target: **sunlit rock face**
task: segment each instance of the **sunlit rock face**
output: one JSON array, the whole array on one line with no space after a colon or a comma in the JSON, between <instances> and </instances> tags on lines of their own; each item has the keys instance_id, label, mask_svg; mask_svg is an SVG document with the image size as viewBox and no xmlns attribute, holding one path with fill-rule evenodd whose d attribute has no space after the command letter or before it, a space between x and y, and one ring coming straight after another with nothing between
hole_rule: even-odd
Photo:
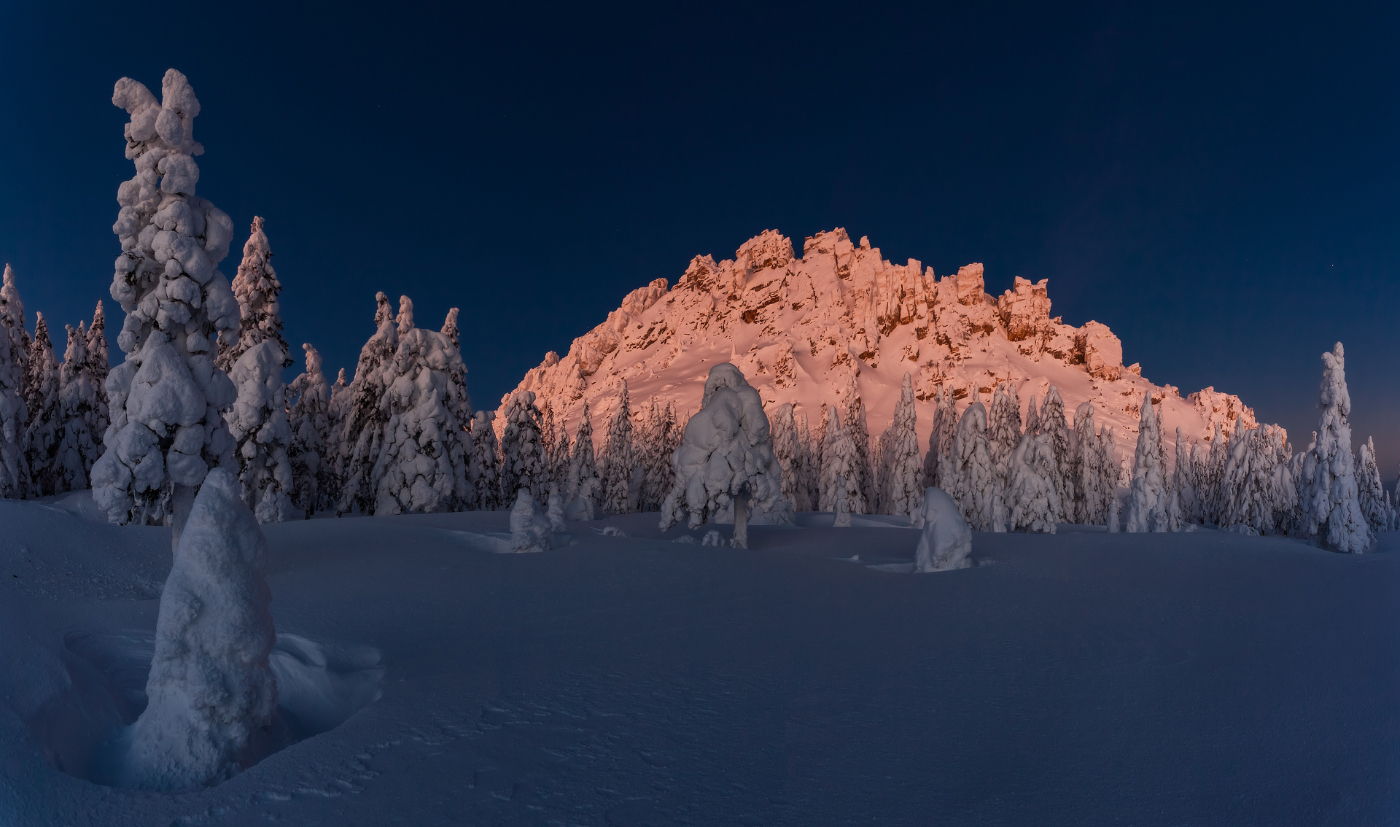
<instances>
[{"instance_id":1,"label":"sunlit rock face","mask_svg":"<svg viewBox=\"0 0 1400 827\"><path fill-rule=\"evenodd\" d=\"M984 265L973 262L941 278L914 258L900 265L886 260L866 237L854 243L840 227L805 238L799 258L790 239L771 229L742 244L731 259L697 254L673 284L661 277L629 293L601 324L576 339L563 357L552 351L522 379L518 389L535 391L538 405L549 404L573 435L586 401L597 425L611 415L624 379L634 399L675 403L679 417L699 409L701 388L712 365L733 362L760 393L767 409L792 402L799 422L804 414L815 429L822 405L843 404L851 378L865 403L872 434L889 425L905 372L910 373L919 405L919 436L926 441L935 393L940 385L956 397L959 411L980 398L985 404L999 381L1017 381L1022 407L1056 385L1068 411L1092 400L1097 424L1116 428L1119 456L1130 456L1137 433L1142 397L1149 394L1169 435L1180 426L1189 443L1210 440L1217 422L1225 435L1256 425L1252 411L1237 397L1207 389L1183 399L1172 385L1156 385L1123 364L1123 345L1107 326L1094 320L1074 327L1053 316L1047 281L1018 278L998 298L987 293Z\"/></svg>"}]
</instances>

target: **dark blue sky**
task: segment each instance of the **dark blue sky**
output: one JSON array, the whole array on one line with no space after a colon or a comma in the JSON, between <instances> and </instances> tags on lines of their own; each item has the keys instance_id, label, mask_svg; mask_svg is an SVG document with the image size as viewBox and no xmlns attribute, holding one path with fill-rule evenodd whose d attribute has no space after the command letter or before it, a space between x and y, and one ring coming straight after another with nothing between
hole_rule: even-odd
<instances>
[{"instance_id":1,"label":"dark blue sky","mask_svg":"<svg viewBox=\"0 0 1400 827\"><path fill-rule=\"evenodd\" d=\"M264 215L281 277L287 339L320 346L328 367L350 366L371 329L375 290L414 297L421 323L437 325L448 306L462 307L463 348L477 405L489 407L550 349L564 350L633 288L659 276L674 280L695 253L729 257L740 242L770 226L795 239L838 225L870 238L893 261L916 257L942 275L969 261L985 261L992 293L1016 277L1049 278L1054 310L1076 325L1092 318L1109 324L1153 381L1232 391L1305 442L1314 424L1321 351L1344 340L1358 436L1375 435L1387 479L1400 465L1400 352L1395 323L1400 300L1400 20L1396 5L1195 4L933 4L776 7L654 4L629 10L529 4L324 6L242 2L150 8L111 3L0 6L0 259L15 263L25 304L59 324L87 317L110 285L116 186L132 174L122 155L123 113L109 103L113 81L127 74L157 90L166 67L186 72L203 104L200 193L232 215L240 231L224 272L231 277L252 215Z\"/></svg>"}]
</instances>

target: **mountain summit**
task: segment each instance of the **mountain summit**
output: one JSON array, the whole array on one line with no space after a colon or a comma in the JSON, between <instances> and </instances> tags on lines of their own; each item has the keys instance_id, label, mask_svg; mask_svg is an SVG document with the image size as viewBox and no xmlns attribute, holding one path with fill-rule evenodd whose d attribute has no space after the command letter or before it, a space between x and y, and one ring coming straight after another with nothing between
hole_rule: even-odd
<instances>
[{"instance_id":1,"label":"mountain summit","mask_svg":"<svg viewBox=\"0 0 1400 827\"><path fill-rule=\"evenodd\" d=\"M1020 277L999 298L986 293L982 265L974 262L940 278L914 258L902 265L886 261L865 237L853 244L841 227L806 238L801 259L796 257L790 239L771 229L742 244L731 261L696 255L673 288L664 277L629 293L604 322L577 339L563 358L551 350L515 390L530 390L575 432L586 401L594 417L610 415L625 380L633 399L675 403L678 414L698 410L704 378L712 365L729 360L741 369L769 409L788 401L816 427L822 404L842 404L853 382L867 409L871 434L889 424L905 372L912 376L917 399L930 404L919 413L920 440L927 440L934 396L940 384L957 399L959 412L978 398L986 403L999 382L1016 381L1023 415L1031 397L1042 399L1050 386L1057 386L1070 415L1083 401L1094 402L1096 422L1116 428L1119 456L1131 455L1143 395L1149 392L1168 435L1180 426L1189 441L1209 442L1218 423L1225 435L1256 426L1254 412L1237 397L1207 388L1184 397L1171 385L1156 385L1141 376L1139 365L1122 366L1122 344L1106 325L1092 320L1077 328L1052 315L1046 280L1033 283Z\"/></svg>"}]
</instances>

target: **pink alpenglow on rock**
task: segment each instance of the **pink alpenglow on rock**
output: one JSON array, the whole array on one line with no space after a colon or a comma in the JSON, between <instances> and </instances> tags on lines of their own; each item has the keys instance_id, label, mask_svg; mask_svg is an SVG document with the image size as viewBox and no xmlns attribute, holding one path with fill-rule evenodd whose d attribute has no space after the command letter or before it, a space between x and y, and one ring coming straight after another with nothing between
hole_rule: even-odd
<instances>
[{"instance_id":1,"label":"pink alpenglow on rock","mask_svg":"<svg viewBox=\"0 0 1400 827\"><path fill-rule=\"evenodd\" d=\"M276 639L270 608L271 594L265 578L267 543L252 512L243 502L240 482L225 468L208 473L196 497L160 601L154 657L147 685L148 706L129 731L129 750L125 765L126 785L153 790L175 791L204 787L227 779L241 770L240 756L256 733L271 721L277 702L277 688L268 660Z\"/></svg>"},{"instance_id":2,"label":"pink alpenglow on rock","mask_svg":"<svg viewBox=\"0 0 1400 827\"><path fill-rule=\"evenodd\" d=\"M923 502L914 519L915 527L922 529L916 551L915 572L926 573L971 567L971 529L963 518L959 508L950 496L939 488L929 487L925 492Z\"/></svg>"}]
</instances>

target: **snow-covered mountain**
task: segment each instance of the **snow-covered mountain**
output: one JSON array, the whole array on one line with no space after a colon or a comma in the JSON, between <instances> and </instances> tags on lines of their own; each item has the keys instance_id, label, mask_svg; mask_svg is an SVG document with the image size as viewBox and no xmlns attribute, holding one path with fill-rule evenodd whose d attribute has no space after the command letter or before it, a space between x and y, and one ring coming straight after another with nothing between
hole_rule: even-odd
<instances>
[{"instance_id":1,"label":"snow-covered mountain","mask_svg":"<svg viewBox=\"0 0 1400 827\"><path fill-rule=\"evenodd\" d=\"M940 383L955 395L959 412L977 398L986 404L999 381L1017 381L1023 416L1032 396L1040 400L1051 385L1058 386L1069 418L1084 400L1094 401L1096 423L1116 427L1118 456L1131 458L1143 395L1149 391L1164 420L1166 450L1173 451L1175 429L1180 426L1189 441L1209 441L1217 422L1225 433L1256 427L1254 412L1237 397L1208 388L1182 397L1175 386L1151 384L1136 365L1123 366L1120 339L1095 320L1076 328L1052 316L1046 280L1033 283L1017 276L1013 288L996 297L986 293L982 264L970 264L940 278L915 259L901 265L887 261L862 237L857 245L839 228L807 238L797 259L790 239L771 229L741 245L732 261L697 255L673 287L663 277L631 292L603 323L577 339L563 358L551 350L516 388L536 392L538 406L548 402L573 435L586 401L596 426L612 413L622 381L626 380L636 412L651 398L675 403L679 415L698 409L705 375L715 363L729 361L739 366L769 408L789 401L816 428L822 404L842 403L852 376L866 406L871 434L879 434L890 422L905 371L912 375L918 400L920 440L926 442L932 415L932 400Z\"/></svg>"}]
</instances>

